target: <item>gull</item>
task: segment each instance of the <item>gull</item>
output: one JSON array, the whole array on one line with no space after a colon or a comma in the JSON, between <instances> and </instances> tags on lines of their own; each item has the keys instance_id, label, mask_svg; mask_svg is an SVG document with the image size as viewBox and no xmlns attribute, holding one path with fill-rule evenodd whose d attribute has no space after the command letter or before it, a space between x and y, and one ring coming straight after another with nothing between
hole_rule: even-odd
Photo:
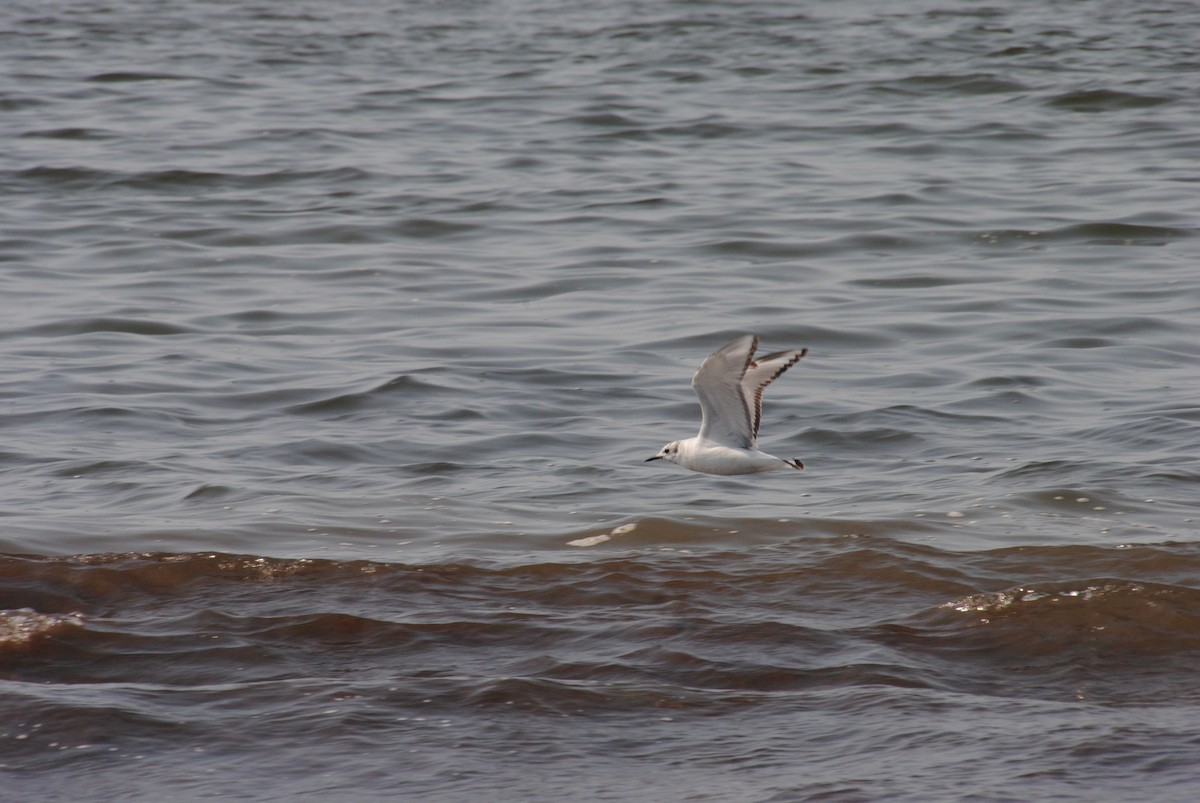
<instances>
[{"instance_id":1,"label":"gull","mask_svg":"<svg viewBox=\"0 0 1200 803\"><path fill-rule=\"evenodd\" d=\"M803 470L804 466L800 460L787 460L756 450L761 413L763 391L767 386L808 353L808 348L776 352L755 360L753 356L759 342L758 336L746 334L739 337L707 357L693 376L692 385L699 399L702 413L701 427L697 436L669 443L645 462L664 459L694 471L722 475L748 474L787 468Z\"/></svg>"}]
</instances>

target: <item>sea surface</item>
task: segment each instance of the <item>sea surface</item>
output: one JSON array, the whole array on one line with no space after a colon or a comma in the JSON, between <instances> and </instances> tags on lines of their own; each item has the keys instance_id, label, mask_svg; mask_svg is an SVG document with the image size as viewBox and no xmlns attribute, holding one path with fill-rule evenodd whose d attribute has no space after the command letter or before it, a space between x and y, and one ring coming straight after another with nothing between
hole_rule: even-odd
<instances>
[{"instance_id":1,"label":"sea surface","mask_svg":"<svg viewBox=\"0 0 1200 803\"><path fill-rule=\"evenodd\" d=\"M746 801L1188 801L1200 795L1200 6L1190 0L815 2L460 0L8 0L0 9L0 795L13 801ZM807 470L716 478L645 458L699 426L690 377L705 355L745 331L761 336L763 352L807 346L812 352L767 391L759 446Z\"/></svg>"}]
</instances>

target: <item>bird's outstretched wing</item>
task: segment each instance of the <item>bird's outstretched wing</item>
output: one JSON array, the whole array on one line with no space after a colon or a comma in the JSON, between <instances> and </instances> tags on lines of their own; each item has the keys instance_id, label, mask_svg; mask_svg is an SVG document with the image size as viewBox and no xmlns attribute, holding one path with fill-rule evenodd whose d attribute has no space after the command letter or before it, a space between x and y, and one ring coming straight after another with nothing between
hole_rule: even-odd
<instances>
[{"instance_id":1,"label":"bird's outstretched wing","mask_svg":"<svg viewBox=\"0 0 1200 803\"><path fill-rule=\"evenodd\" d=\"M735 448L755 448L761 419L762 394L767 386L808 353L806 349L780 351L755 360L753 356L759 341L757 336L743 335L716 351L703 362L693 378L692 385L699 399L702 411L702 419L699 438Z\"/></svg>"},{"instance_id":2,"label":"bird's outstretched wing","mask_svg":"<svg viewBox=\"0 0 1200 803\"><path fill-rule=\"evenodd\" d=\"M752 357L759 339L752 335L743 335L719 349L705 359L693 377L692 385L699 399L702 411L702 419L699 438L735 448L752 448L755 440L752 413L741 382L752 362Z\"/></svg>"},{"instance_id":3,"label":"bird's outstretched wing","mask_svg":"<svg viewBox=\"0 0 1200 803\"><path fill-rule=\"evenodd\" d=\"M747 368L741 382L741 387L747 408L750 412L752 424L751 445L756 442L762 415L762 398L765 388L808 353L807 347L796 350L789 350L773 353L752 361Z\"/></svg>"}]
</instances>

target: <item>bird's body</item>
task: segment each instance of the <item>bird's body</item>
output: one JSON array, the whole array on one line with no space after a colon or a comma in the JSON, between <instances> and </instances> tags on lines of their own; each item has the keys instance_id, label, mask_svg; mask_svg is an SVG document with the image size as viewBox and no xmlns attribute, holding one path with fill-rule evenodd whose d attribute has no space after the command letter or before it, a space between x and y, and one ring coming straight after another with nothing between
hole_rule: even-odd
<instances>
[{"instance_id":1,"label":"bird's body","mask_svg":"<svg viewBox=\"0 0 1200 803\"><path fill-rule=\"evenodd\" d=\"M798 460L787 460L759 451L756 447L761 414L761 402L764 389L780 375L807 354L807 349L780 351L755 360L753 356L759 341L757 336L743 335L715 352L704 361L693 377L692 385L699 399L702 411L702 422L698 436L669 443L647 461L665 459L697 472L724 475L747 474L786 468L802 470L804 465Z\"/></svg>"}]
</instances>

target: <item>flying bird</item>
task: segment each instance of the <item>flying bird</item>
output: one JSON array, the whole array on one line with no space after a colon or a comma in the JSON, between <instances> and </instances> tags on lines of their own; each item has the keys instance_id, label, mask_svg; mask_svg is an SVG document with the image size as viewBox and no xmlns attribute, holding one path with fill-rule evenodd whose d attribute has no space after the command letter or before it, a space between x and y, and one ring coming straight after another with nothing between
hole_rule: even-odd
<instances>
[{"instance_id":1,"label":"flying bird","mask_svg":"<svg viewBox=\"0 0 1200 803\"><path fill-rule=\"evenodd\" d=\"M739 337L707 357L693 376L692 386L698 396L702 413L702 422L697 436L669 443L645 462L663 459L697 472L724 475L756 473L786 468L804 470L802 461L784 459L759 451L756 447L761 417L763 390L809 352L807 348L776 352L754 360L759 338L748 334Z\"/></svg>"}]
</instances>

